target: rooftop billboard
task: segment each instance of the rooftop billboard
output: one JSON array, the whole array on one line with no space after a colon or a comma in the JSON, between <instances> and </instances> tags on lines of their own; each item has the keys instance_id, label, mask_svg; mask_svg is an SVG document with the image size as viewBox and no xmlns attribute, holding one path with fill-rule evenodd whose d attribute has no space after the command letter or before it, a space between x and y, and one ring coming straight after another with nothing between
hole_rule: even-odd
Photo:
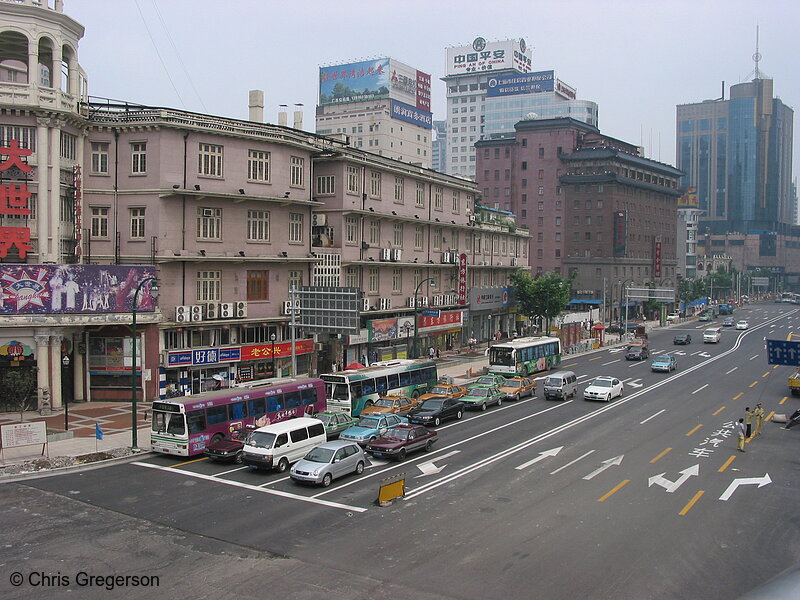
<instances>
[{"instance_id":1,"label":"rooftop billboard","mask_svg":"<svg viewBox=\"0 0 800 600\"><path fill-rule=\"evenodd\" d=\"M426 111L430 111L430 75L390 58L380 58L372 60L320 68L319 77L319 106L392 98Z\"/></svg>"},{"instance_id":2,"label":"rooftop billboard","mask_svg":"<svg viewBox=\"0 0 800 600\"><path fill-rule=\"evenodd\" d=\"M548 71L520 74L508 74L495 77L491 77L488 81L487 96L492 97L546 92L550 92L554 91L554 71Z\"/></svg>"},{"instance_id":3,"label":"rooftop billboard","mask_svg":"<svg viewBox=\"0 0 800 600\"><path fill-rule=\"evenodd\" d=\"M457 75L495 70L514 69L522 73L527 73L531 71L532 61L532 52L523 39L516 40L488 41L484 38L478 37L468 46L453 47L447 49L447 63L446 67L447 75Z\"/></svg>"}]
</instances>

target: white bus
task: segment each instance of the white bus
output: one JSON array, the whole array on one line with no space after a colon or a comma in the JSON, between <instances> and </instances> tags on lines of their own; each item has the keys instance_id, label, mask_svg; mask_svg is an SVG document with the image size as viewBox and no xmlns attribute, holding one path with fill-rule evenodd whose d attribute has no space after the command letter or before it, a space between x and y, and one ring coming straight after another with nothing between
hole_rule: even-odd
<instances>
[{"instance_id":1,"label":"white bus","mask_svg":"<svg viewBox=\"0 0 800 600\"><path fill-rule=\"evenodd\" d=\"M559 338L551 337L530 337L514 339L508 342L494 345L489 348L489 372L501 374L507 377L524 376L552 369L561 363L561 343Z\"/></svg>"}]
</instances>

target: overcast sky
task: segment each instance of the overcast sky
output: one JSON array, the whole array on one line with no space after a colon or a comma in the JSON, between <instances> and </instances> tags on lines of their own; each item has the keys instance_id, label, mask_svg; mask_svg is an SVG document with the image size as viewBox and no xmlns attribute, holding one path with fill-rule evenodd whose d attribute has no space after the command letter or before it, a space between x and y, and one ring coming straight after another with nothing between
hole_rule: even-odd
<instances>
[{"instance_id":1,"label":"overcast sky","mask_svg":"<svg viewBox=\"0 0 800 600\"><path fill-rule=\"evenodd\" d=\"M774 79L774 92L787 106L800 110L800 50L797 27L800 22L800 3L795 0L482 0L405 0L401 2L282 0L64 0L65 12L87 28L79 50L79 60L89 77L89 95L244 119L248 117L248 90L260 89L265 91L265 121L276 123L279 104L304 104L304 129L313 131L319 67L373 57L391 57L432 75L433 119L445 119L445 48L468 44L479 35L490 41L522 37L533 50L533 71L554 69L558 78L577 89L578 97L599 104L599 128L606 134L644 146L649 157L675 165L675 105L720 97L722 80L726 87L753 78L757 24L760 29L761 73ZM795 133L794 174L797 178L800 156L799 131Z\"/></svg>"}]
</instances>

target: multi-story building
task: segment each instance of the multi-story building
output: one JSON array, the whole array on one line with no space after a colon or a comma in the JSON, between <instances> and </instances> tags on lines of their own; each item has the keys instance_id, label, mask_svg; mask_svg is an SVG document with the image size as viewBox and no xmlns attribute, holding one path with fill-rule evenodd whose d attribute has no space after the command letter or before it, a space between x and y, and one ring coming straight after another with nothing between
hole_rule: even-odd
<instances>
[{"instance_id":1,"label":"multi-story building","mask_svg":"<svg viewBox=\"0 0 800 600\"><path fill-rule=\"evenodd\" d=\"M573 286L584 299L610 299L615 287L640 286L649 283L669 288L676 284L676 235L678 179L682 173L671 166L642 157L637 146L601 134L597 128L570 118L526 120L517 123L514 137L481 141L476 144L478 160L478 187L483 193L484 203L512 212L531 233L530 265L534 274L550 271L575 278Z\"/></svg>"},{"instance_id":2,"label":"multi-story building","mask_svg":"<svg viewBox=\"0 0 800 600\"><path fill-rule=\"evenodd\" d=\"M678 226L676 232L677 242L676 247L677 269L676 278L694 279L699 275L704 275L703 262L698 260L698 226L700 217L703 211L698 208L697 195L694 190L690 188L678 199Z\"/></svg>"},{"instance_id":3,"label":"multi-story building","mask_svg":"<svg viewBox=\"0 0 800 600\"><path fill-rule=\"evenodd\" d=\"M446 121L439 121L433 120L433 133L434 137L432 143L432 163L431 168L436 171L446 173L447 129L447 125Z\"/></svg>"},{"instance_id":4,"label":"multi-story building","mask_svg":"<svg viewBox=\"0 0 800 600\"><path fill-rule=\"evenodd\" d=\"M431 168L432 154L432 117L430 105L430 76L389 57L360 62L321 67L319 73L319 102L316 113L316 131L322 135L347 135L352 146L374 153L427 168Z\"/></svg>"},{"instance_id":5,"label":"multi-story building","mask_svg":"<svg viewBox=\"0 0 800 600\"><path fill-rule=\"evenodd\" d=\"M56 4L52 7L30 0L18 3L0 2L0 122L3 181L1 290L0 377L10 369L35 369L40 407L48 395L57 408L65 397L77 400L123 400L135 395L148 399L184 394L266 377L322 371L337 362L406 356L416 320L420 344L456 347L473 334L486 340L496 326L508 331L514 313L505 293L491 322L468 317L472 294L507 289L509 274L527 259L527 231L476 217L474 183L355 148L339 140L274 125L126 103L88 102L84 75L77 61L77 47L84 30ZM363 291L359 334L315 337L290 326L294 310L289 291L305 285L357 287ZM422 316L419 307L439 307L440 317ZM63 81L53 82L51 73L64 73Z\"/></svg>"}]
</instances>

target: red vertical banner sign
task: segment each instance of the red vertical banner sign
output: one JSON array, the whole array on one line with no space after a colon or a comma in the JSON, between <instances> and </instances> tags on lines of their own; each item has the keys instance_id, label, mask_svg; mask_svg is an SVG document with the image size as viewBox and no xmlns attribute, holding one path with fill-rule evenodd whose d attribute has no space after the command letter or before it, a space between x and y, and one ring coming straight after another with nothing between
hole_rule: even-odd
<instances>
[{"instance_id":1,"label":"red vertical banner sign","mask_svg":"<svg viewBox=\"0 0 800 600\"><path fill-rule=\"evenodd\" d=\"M79 263L82 255L82 178L80 165L75 165L74 170L74 230L74 243L75 241L74 255Z\"/></svg>"},{"instance_id":2,"label":"red vertical banner sign","mask_svg":"<svg viewBox=\"0 0 800 600\"><path fill-rule=\"evenodd\" d=\"M31 212L29 206L30 191L28 192L26 182L21 184L0 184L0 215L11 217L29 216ZM30 244L30 227L1 226L0 231L0 258L6 257L10 248L16 247L19 253L19 258L24 259L32 248ZM18 170L22 173L28 173L33 169L22 158L32 155L32 150L19 147L19 140L11 139L7 148L0 146L0 172Z\"/></svg>"},{"instance_id":3,"label":"red vertical banner sign","mask_svg":"<svg viewBox=\"0 0 800 600\"><path fill-rule=\"evenodd\" d=\"M463 252L459 257L458 284L458 303L461 305L465 305L467 301L467 255Z\"/></svg>"},{"instance_id":4,"label":"red vertical banner sign","mask_svg":"<svg viewBox=\"0 0 800 600\"><path fill-rule=\"evenodd\" d=\"M653 274L654 278L661 278L662 264L662 244L660 238L656 238L654 243L653 262Z\"/></svg>"}]
</instances>

